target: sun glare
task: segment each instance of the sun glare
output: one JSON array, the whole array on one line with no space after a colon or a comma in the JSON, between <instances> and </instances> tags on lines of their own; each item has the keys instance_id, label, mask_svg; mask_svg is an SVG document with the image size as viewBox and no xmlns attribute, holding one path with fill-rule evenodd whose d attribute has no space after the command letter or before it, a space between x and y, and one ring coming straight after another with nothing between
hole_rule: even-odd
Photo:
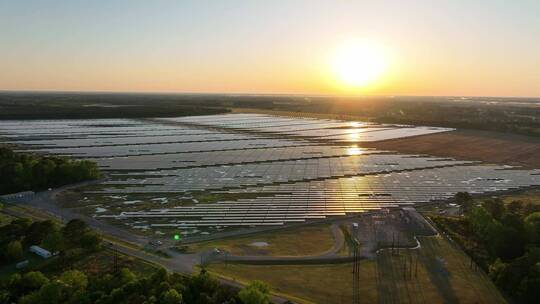
<instances>
[{"instance_id":1,"label":"sun glare","mask_svg":"<svg viewBox=\"0 0 540 304\"><path fill-rule=\"evenodd\" d=\"M333 72L340 85L351 88L362 88L373 84L380 80L387 68L387 59L383 48L373 43L362 43L356 42L344 45L338 49L335 55L333 63Z\"/></svg>"}]
</instances>

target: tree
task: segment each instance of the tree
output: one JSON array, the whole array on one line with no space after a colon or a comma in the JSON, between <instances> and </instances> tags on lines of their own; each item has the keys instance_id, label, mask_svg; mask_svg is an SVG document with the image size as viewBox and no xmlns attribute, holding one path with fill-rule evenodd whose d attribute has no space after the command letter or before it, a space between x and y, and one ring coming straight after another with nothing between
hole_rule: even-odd
<instances>
[{"instance_id":1,"label":"tree","mask_svg":"<svg viewBox=\"0 0 540 304\"><path fill-rule=\"evenodd\" d=\"M538 245L540 244L540 212L534 212L526 217L524 220L525 225L530 241L535 244Z\"/></svg>"},{"instance_id":2,"label":"tree","mask_svg":"<svg viewBox=\"0 0 540 304\"><path fill-rule=\"evenodd\" d=\"M184 295L184 300L189 303L210 303L211 301L209 298L216 293L219 287L219 282L214 278L203 268L200 273L196 276L192 276L188 284L187 289Z\"/></svg>"},{"instance_id":3,"label":"tree","mask_svg":"<svg viewBox=\"0 0 540 304\"><path fill-rule=\"evenodd\" d=\"M67 243L78 246L83 235L88 231L88 227L86 223L83 221L79 219L72 219L64 226L63 230L63 234Z\"/></svg>"},{"instance_id":4,"label":"tree","mask_svg":"<svg viewBox=\"0 0 540 304\"><path fill-rule=\"evenodd\" d=\"M84 249L90 251L95 251L99 249L101 242L101 236L97 233L92 231L88 231L90 232L87 232L81 237L80 242L80 246Z\"/></svg>"},{"instance_id":5,"label":"tree","mask_svg":"<svg viewBox=\"0 0 540 304\"><path fill-rule=\"evenodd\" d=\"M178 304L182 303L182 296L174 289L169 289L169 290L163 293L161 302L164 304Z\"/></svg>"},{"instance_id":6,"label":"tree","mask_svg":"<svg viewBox=\"0 0 540 304\"><path fill-rule=\"evenodd\" d=\"M50 220L44 221L37 221L32 223L29 228L24 239L24 242L26 246L41 244L46 237L51 233L57 229L56 224Z\"/></svg>"},{"instance_id":7,"label":"tree","mask_svg":"<svg viewBox=\"0 0 540 304\"><path fill-rule=\"evenodd\" d=\"M472 227L472 230L476 237L481 240L486 240L488 226L493 222L493 217L489 214L485 208L481 207L476 207L471 210L468 216Z\"/></svg>"},{"instance_id":8,"label":"tree","mask_svg":"<svg viewBox=\"0 0 540 304\"><path fill-rule=\"evenodd\" d=\"M513 227L504 225L497 221L493 221L488 227L485 241L490 253L494 257L500 258L504 261L507 261L522 255L524 251L524 245L522 237L518 231Z\"/></svg>"},{"instance_id":9,"label":"tree","mask_svg":"<svg viewBox=\"0 0 540 304\"><path fill-rule=\"evenodd\" d=\"M165 268L160 268L152 274L150 278L151 282L152 282L157 285L158 284L162 282L167 282L169 278L169 275Z\"/></svg>"},{"instance_id":10,"label":"tree","mask_svg":"<svg viewBox=\"0 0 540 304\"><path fill-rule=\"evenodd\" d=\"M69 287L72 291L77 292L81 291L81 292L86 290L88 284L88 280L85 274L80 271L76 270L65 271L60 277L59 280Z\"/></svg>"},{"instance_id":11,"label":"tree","mask_svg":"<svg viewBox=\"0 0 540 304\"><path fill-rule=\"evenodd\" d=\"M61 157L42 156L24 153L16 153L5 146L0 149L0 174L3 178L0 182L0 194L5 193L11 193L28 190L32 190L37 191L70 183L80 182L79 181L96 179L100 177L99 169L95 163L87 160L72 160Z\"/></svg>"},{"instance_id":12,"label":"tree","mask_svg":"<svg viewBox=\"0 0 540 304\"><path fill-rule=\"evenodd\" d=\"M64 295L64 290L65 286L62 282L54 281L47 284L43 285L39 291L37 300L38 301L34 303L47 304L54 304L61 303Z\"/></svg>"},{"instance_id":13,"label":"tree","mask_svg":"<svg viewBox=\"0 0 540 304\"><path fill-rule=\"evenodd\" d=\"M490 213L492 217L498 220L500 220L505 212L505 208L504 203L502 200L498 199L491 199L493 200L488 200L483 203L483 207Z\"/></svg>"},{"instance_id":14,"label":"tree","mask_svg":"<svg viewBox=\"0 0 540 304\"><path fill-rule=\"evenodd\" d=\"M0 239L2 243L8 243L9 241L21 239L25 236L27 231L31 224L30 220L26 218L18 218L13 220L7 225L0 227Z\"/></svg>"},{"instance_id":15,"label":"tree","mask_svg":"<svg viewBox=\"0 0 540 304\"><path fill-rule=\"evenodd\" d=\"M515 214L520 214L522 213L524 209L524 205L522 201L516 200L518 201L513 201L507 205L507 208L508 212Z\"/></svg>"},{"instance_id":16,"label":"tree","mask_svg":"<svg viewBox=\"0 0 540 304\"><path fill-rule=\"evenodd\" d=\"M39 271L34 271L26 273L22 277L20 283L26 290L37 290L41 288L41 287L49 282L49 279Z\"/></svg>"},{"instance_id":17,"label":"tree","mask_svg":"<svg viewBox=\"0 0 540 304\"><path fill-rule=\"evenodd\" d=\"M59 231L55 231L46 236L42 243L43 247L49 250L54 253L62 251L65 249L65 244L63 235Z\"/></svg>"},{"instance_id":18,"label":"tree","mask_svg":"<svg viewBox=\"0 0 540 304\"><path fill-rule=\"evenodd\" d=\"M120 284L124 285L137 280L137 276L131 271L127 268L121 268L119 274L119 278Z\"/></svg>"},{"instance_id":19,"label":"tree","mask_svg":"<svg viewBox=\"0 0 540 304\"><path fill-rule=\"evenodd\" d=\"M22 245L20 241L11 241L6 247L5 254L7 259L11 261L18 261L22 259L23 255Z\"/></svg>"},{"instance_id":20,"label":"tree","mask_svg":"<svg viewBox=\"0 0 540 304\"><path fill-rule=\"evenodd\" d=\"M268 286L262 282L258 281L253 281L246 287L240 291L238 295L243 304L266 304L270 303L270 299L269 290Z\"/></svg>"},{"instance_id":21,"label":"tree","mask_svg":"<svg viewBox=\"0 0 540 304\"><path fill-rule=\"evenodd\" d=\"M473 207L473 203L472 196L467 192L459 192L455 194L454 199L456 203L460 205L463 213L468 213L471 209Z\"/></svg>"}]
</instances>

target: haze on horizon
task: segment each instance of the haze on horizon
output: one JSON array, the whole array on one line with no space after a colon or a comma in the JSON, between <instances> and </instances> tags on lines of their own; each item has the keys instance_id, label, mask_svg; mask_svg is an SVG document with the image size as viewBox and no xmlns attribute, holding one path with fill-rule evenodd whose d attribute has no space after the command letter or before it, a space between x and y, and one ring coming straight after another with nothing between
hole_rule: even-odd
<instances>
[{"instance_id":1,"label":"haze on horizon","mask_svg":"<svg viewBox=\"0 0 540 304\"><path fill-rule=\"evenodd\" d=\"M114 91L285 94L343 94L493 96L540 96L540 1L465 0L445 1L422 0L400 1L324 1L320 0L246 1L148 1L134 0L82 1L0 1L0 90ZM358 40L369 47L362 49L348 47L344 53L338 50L350 44ZM367 64L372 71L364 71ZM334 70L338 61L339 72Z\"/></svg>"}]
</instances>

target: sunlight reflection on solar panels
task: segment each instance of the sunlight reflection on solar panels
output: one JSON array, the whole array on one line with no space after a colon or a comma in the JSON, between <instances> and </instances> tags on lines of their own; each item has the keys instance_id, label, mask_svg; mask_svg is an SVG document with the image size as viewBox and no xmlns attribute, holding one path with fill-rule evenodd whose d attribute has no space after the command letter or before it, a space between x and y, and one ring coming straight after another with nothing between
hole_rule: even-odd
<instances>
[{"instance_id":1,"label":"sunlight reflection on solar panels","mask_svg":"<svg viewBox=\"0 0 540 304\"><path fill-rule=\"evenodd\" d=\"M165 118L149 120L114 119L27 121L0 121L0 134L4 142L18 144L21 150L58 155L67 155L95 160L111 179L85 191L86 200L79 202L95 211L95 216L120 220L122 224L143 229L159 229L183 227L194 233L218 231L224 227L279 225L373 210L414 205L450 197L459 191L482 194L540 185L540 171L481 164L477 162L416 155L409 155L363 148L360 143L453 131L449 128L417 127L366 122L277 116L262 114L225 114L191 117ZM215 200L209 204L205 199L209 197Z\"/></svg>"}]
</instances>

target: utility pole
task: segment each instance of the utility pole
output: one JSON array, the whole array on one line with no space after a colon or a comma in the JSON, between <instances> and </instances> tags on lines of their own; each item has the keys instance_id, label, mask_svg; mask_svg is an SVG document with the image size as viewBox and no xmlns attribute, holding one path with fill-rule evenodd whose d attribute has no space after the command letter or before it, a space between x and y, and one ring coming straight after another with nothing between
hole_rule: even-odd
<instances>
[{"instance_id":1,"label":"utility pole","mask_svg":"<svg viewBox=\"0 0 540 304\"><path fill-rule=\"evenodd\" d=\"M410 254L409 255L409 278L412 279L412 268L413 262L412 251L411 253L409 249Z\"/></svg>"},{"instance_id":2,"label":"utility pole","mask_svg":"<svg viewBox=\"0 0 540 304\"><path fill-rule=\"evenodd\" d=\"M397 255L399 255L399 231L398 233L398 242L396 248Z\"/></svg>"},{"instance_id":3,"label":"utility pole","mask_svg":"<svg viewBox=\"0 0 540 304\"><path fill-rule=\"evenodd\" d=\"M392 234L392 245L391 254L394 255L394 251L395 235L393 231Z\"/></svg>"},{"instance_id":4,"label":"utility pole","mask_svg":"<svg viewBox=\"0 0 540 304\"><path fill-rule=\"evenodd\" d=\"M352 303L355 304L359 304L360 302L359 288L360 280L360 275L359 254L359 247L357 242L356 239L353 239L353 293L353 299Z\"/></svg>"},{"instance_id":5,"label":"utility pole","mask_svg":"<svg viewBox=\"0 0 540 304\"><path fill-rule=\"evenodd\" d=\"M416 252L416 256L415 267L415 278L417 278L418 268L418 264L419 254L420 253Z\"/></svg>"},{"instance_id":6,"label":"utility pole","mask_svg":"<svg viewBox=\"0 0 540 304\"><path fill-rule=\"evenodd\" d=\"M113 268L115 273L119 272L118 271L118 252L116 248L112 242L110 243L109 243L111 250L112 248L113 254Z\"/></svg>"}]
</instances>

